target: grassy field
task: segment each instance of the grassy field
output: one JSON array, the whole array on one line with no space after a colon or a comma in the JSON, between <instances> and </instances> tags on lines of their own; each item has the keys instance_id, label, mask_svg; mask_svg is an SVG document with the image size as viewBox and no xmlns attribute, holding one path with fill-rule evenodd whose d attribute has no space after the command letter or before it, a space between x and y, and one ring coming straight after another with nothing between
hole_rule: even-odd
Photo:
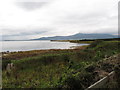
<instances>
[{"instance_id":1,"label":"grassy field","mask_svg":"<svg viewBox=\"0 0 120 90\"><path fill-rule=\"evenodd\" d=\"M111 59L112 61L105 59L114 55L120 55L120 50L118 49L120 46L120 42L116 40L104 40L106 41L100 40L95 40L97 41L92 41L90 45L86 47L82 48L75 49L57 50L38 50L34 51L18 52L11 53L7 55L3 56L3 75L2 73L3 79L3 88L75 88L85 89L90 85L97 81L101 78L105 76L110 72L113 71L115 66L120 64L120 61L117 59ZM15 66L10 71L6 70L6 67L8 63L13 63Z\"/></svg>"}]
</instances>

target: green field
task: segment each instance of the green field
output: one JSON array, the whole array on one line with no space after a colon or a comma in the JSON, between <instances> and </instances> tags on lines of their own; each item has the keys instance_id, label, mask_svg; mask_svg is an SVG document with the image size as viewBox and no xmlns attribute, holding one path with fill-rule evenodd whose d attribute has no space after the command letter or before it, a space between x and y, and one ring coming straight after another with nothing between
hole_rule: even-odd
<instances>
[{"instance_id":1,"label":"green field","mask_svg":"<svg viewBox=\"0 0 120 90\"><path fill-rule=\"evenodd\" d=\"M105 76L108 73L114 70L114 67L118 64L120 64L120 61L116 59L117 60L113 60L111 61L106 59L104 59L114 55L118 55L120 54L120 50L118 49L120 46L120 41L114 40L96 40L91 42L91 44L87 47L83 49L77 49L69 50L71 49L65 50L53 50L43 51L42 53L38 51L33 51L19 52L11 53L3 57L3 82L3 88L79 88L84 89ZM6 70L6 67L8 63L12 63L16 66L13 67L11 71ZM99 73L95 72L98 71ZM103 72L103 74L100 73Z\"/></svg>"}]
</instances>

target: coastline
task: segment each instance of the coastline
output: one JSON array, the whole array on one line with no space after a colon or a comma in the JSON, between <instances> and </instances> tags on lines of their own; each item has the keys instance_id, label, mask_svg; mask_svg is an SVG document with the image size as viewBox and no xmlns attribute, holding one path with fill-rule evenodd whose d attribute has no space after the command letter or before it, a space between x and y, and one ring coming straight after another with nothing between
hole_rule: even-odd
<instances>
[{"instance_id":1,"label":"coastline","mask_svg":"<svg viewBox=\"0 0 120 90\"><path fill-rule=\"evenodd\" d=\"M56 42L67 42L74 43L85 44L89 44L93 42L95 40L51 40L49 41Z\"/></svg>"},{"instance_id":2,"label":"coastline","mask_svg":"<svg viewBox=\"0 0 120 90\"><path fill-rule=\"evenodd\" d=\"M81 46L85 44L86 43L80 44L81 43L76 44L76 43L62 42L63 43L59 42L55 41L56 42L48 41L41 41L43 42L39 41L34 41L36 42L12 42L8 43L10 42L3 43L4 48L3 46L2 49L0 53L2 52L2 53L17 52L26 51L41 50L57 49L74 49L70 47L75 46Z\"/></svg>"},{"instance_id":3,"label":"coastline","mask_svg":"<svg viewBox=\"0 0 120 90\"><path fill-rule=\"evenodd\" d=\"M5 52L1 52L3 58L4 57L8 57L8 59L10 55L10 57L14 56L19 56L19 58L23 58L23 55L25 57L29 57L36 56L42 54L40 55L45 54L53 53L53 54L57 52L59 52L70 51L70 52L82 50L86 49L89 45L84 45L82 46L73 46L69 48L71 49L52 49L38 50L34 50L24 51L20 51L8 52L10 51ZM18 55L18 54L19 54L20 55Z\"/></svg>"},{"instance_id":4,"label":"coastline","mask_svg":"<svg viewBox=\"0 0 120 90\"><path fill-rule=\"evenodd\" d=\"M6 56L10 54L19 53L43 53L57 51L67 51L78 50L82 50L89 46L91 44L86 41L83 43L80 43L82 44L87 44L89 45L76 46L72 46L68 49L42 49L38 50L40 49L36 50L31 50L21 51L23 50L19 51L6 51L0 52L2 56ZM81 44L79 43L74 41L77 41L75 40L50 40L52 43L52 41L57 42L66 42L75 43Z\"/></svg>"}]
</instances>

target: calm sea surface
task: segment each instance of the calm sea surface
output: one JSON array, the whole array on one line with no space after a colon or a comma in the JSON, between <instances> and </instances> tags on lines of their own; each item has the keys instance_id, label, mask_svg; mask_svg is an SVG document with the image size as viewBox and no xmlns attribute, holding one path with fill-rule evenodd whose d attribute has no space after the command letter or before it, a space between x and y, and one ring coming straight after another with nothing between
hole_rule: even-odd
<instances>
[{"instance_id":1,"label":"calm sea surface","mask_svg":"<svg viewBox=\"0 0 120 90\"><path fill-rule=\"evenodd\" d=\"M14 51L22 51L37 50L52 49L68 49L74 46L79 46L86 45L88 44L81 44L66 42L56 42L46 41L48 40L44 41L40 40L41 41L0 41L1 44L2 42L2 52L5 51L11 51L9 52Z\"/></svg>"}]
</instances>

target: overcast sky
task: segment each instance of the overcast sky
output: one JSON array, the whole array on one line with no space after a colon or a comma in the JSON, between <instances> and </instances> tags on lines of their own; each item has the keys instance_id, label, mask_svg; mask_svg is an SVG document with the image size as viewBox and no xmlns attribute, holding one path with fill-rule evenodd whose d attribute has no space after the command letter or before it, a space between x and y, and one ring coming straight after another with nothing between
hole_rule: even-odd
<instances>
[{"instance_id":1,"label":"overcast sky","mask_svg":"<svg viewBox=\"0 0 120 90\"><path fill-rule=\"evenodd\" d=\"M0 33L2 33L3 37L3 39L30 39L42 37L47 36L58 36L71 35L77 33L102 33L117 34L118 32L118 1L120 0L0 0Z\"/></svg>"}]
</instances>

